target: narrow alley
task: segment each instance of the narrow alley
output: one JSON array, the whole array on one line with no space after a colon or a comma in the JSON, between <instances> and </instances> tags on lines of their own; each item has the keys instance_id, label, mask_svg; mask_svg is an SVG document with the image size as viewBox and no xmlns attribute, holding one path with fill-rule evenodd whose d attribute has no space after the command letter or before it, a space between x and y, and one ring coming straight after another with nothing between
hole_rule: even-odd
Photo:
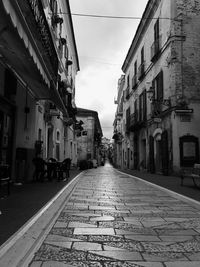
<instances>
[{"instance_id":1,"label":"narrow alley","mask_svg":"<svg viewBox=\"0 0 200 267\"><path fill-rule=\"evenodd\" d=\"M85 171L77 177L76 183L71 191L64 190L59 198L64 198L60 209L53 207L56 201L52 202L53 211L54 215L48 225L43 226L41 231L28 250L23 254L19 255L18 250L23 247L23 242L26 247L30 245L31 239L24 230L21 240L17 240L6 252L6 248L0 251L0 266L59 267L86 266L94 266L109 267L113 266L150 267L177 267L181 266L194 267L200 266L200 205L196 202L165 189L120 172L107 163L102 167ZM36 229L41 228L36 225Z\"/></svg>"}]
</instances>

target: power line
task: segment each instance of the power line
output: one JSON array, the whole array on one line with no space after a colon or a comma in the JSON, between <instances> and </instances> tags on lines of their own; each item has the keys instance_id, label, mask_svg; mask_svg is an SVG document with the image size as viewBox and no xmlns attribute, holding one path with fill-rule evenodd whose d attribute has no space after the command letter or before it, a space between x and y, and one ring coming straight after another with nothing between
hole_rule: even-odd
<instances>
[{"instance_id":1,"label":"power line","mask_svg":"<svg viewBox=\"0 0 200 267\"><path fill-rule=\"evenodd\" d=\"M164 19L171 20L171 18L165 17L144 17L128 16L119 16L103 15L91 14L75 13L71 13L71 15L76 16L87 17L98 18L115 19L121 19L138 20L149 20L156 19L154 20L160 19ZM70 13L63 12L58 13L61 14L68 14Z\"/></svg>"}]
</instances>

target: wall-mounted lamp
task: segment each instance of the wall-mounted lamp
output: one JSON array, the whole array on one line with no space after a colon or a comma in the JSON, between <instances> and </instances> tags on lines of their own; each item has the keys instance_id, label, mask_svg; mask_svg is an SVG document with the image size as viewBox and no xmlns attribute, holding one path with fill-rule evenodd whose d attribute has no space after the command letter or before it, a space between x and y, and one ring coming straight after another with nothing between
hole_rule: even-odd
<instances>
[{"instance_id":1,"label":"wall-mounted lamp","mask_svg":"<svg viewBox=\"0 0 200 267\"><path fill-rule=\"evenodd\" d=\"M147 96L151 103L152 101L153 103L155 93L154 90L153 86L152 88L151 86L147 92Z\"/></svg>"},{"instance_id":2,"label":"wall-mounted lamp","mask_svg":"<svg viewBox=\"0 0 200 267\"><path fill-rule=\"evenodd\" d=\"M156 99L155 96L155 89L152 87L151 86L147 92L147 96L150 101L153 105L157 104L161 104L165 106L170 107L171 105L171 100L169 99Z\"/></svg>"}]
</instances>

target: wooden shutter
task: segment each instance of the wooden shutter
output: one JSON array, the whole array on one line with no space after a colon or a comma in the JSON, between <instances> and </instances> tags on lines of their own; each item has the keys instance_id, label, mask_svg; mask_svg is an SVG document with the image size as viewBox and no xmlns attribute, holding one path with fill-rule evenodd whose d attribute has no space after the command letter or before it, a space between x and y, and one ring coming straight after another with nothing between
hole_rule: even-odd
<instances>
[{"instance_id":1,"label":"wooden shutter","mask_svg":"<svg viewBox=\"0 0 200 267\"><path fill-rule=\"evenodd\" d=\"M143 93L143 120L146 120L147 116L147 107L146 92L146 88Z\"/></svg>"},{"instance_id":2,"label":"wooden shutter","mask_svg":"<svg viewBox=\"0 0 200 267\"><path fill-rule=\"evenodd\" d=\"M163 100L163 94L164 96L163 87L163 71L162 71L158 74L157 85L157 99L159 100Z\"/></svg>"}]
</instances>

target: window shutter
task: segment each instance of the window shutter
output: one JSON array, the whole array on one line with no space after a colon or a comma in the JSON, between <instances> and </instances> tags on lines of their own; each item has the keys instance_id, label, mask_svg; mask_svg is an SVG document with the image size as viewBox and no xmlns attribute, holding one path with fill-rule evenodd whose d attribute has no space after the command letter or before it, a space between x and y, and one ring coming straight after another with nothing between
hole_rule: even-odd
<instances>
[{"instance_id":1,"label":"window shutter","mask_svg":"<svg viewBox=\"0 0 200 267\"><path fill-rule=\"evenodd\" d=\"M162 70L159 74L158 79L158 83L157 90L158 100L163 100L163 72Z\"/></svg>"},{"instance_id":2,"label":"window shutter","mask_svg":"<svg viewBox=\"0 0 200 267\"><path fill-rule=\"evenodd\" d=\"M146 120L147 116L147 107L146 92L146 88L143 93L143 120Z\"/></svg>"}]
</instances>

